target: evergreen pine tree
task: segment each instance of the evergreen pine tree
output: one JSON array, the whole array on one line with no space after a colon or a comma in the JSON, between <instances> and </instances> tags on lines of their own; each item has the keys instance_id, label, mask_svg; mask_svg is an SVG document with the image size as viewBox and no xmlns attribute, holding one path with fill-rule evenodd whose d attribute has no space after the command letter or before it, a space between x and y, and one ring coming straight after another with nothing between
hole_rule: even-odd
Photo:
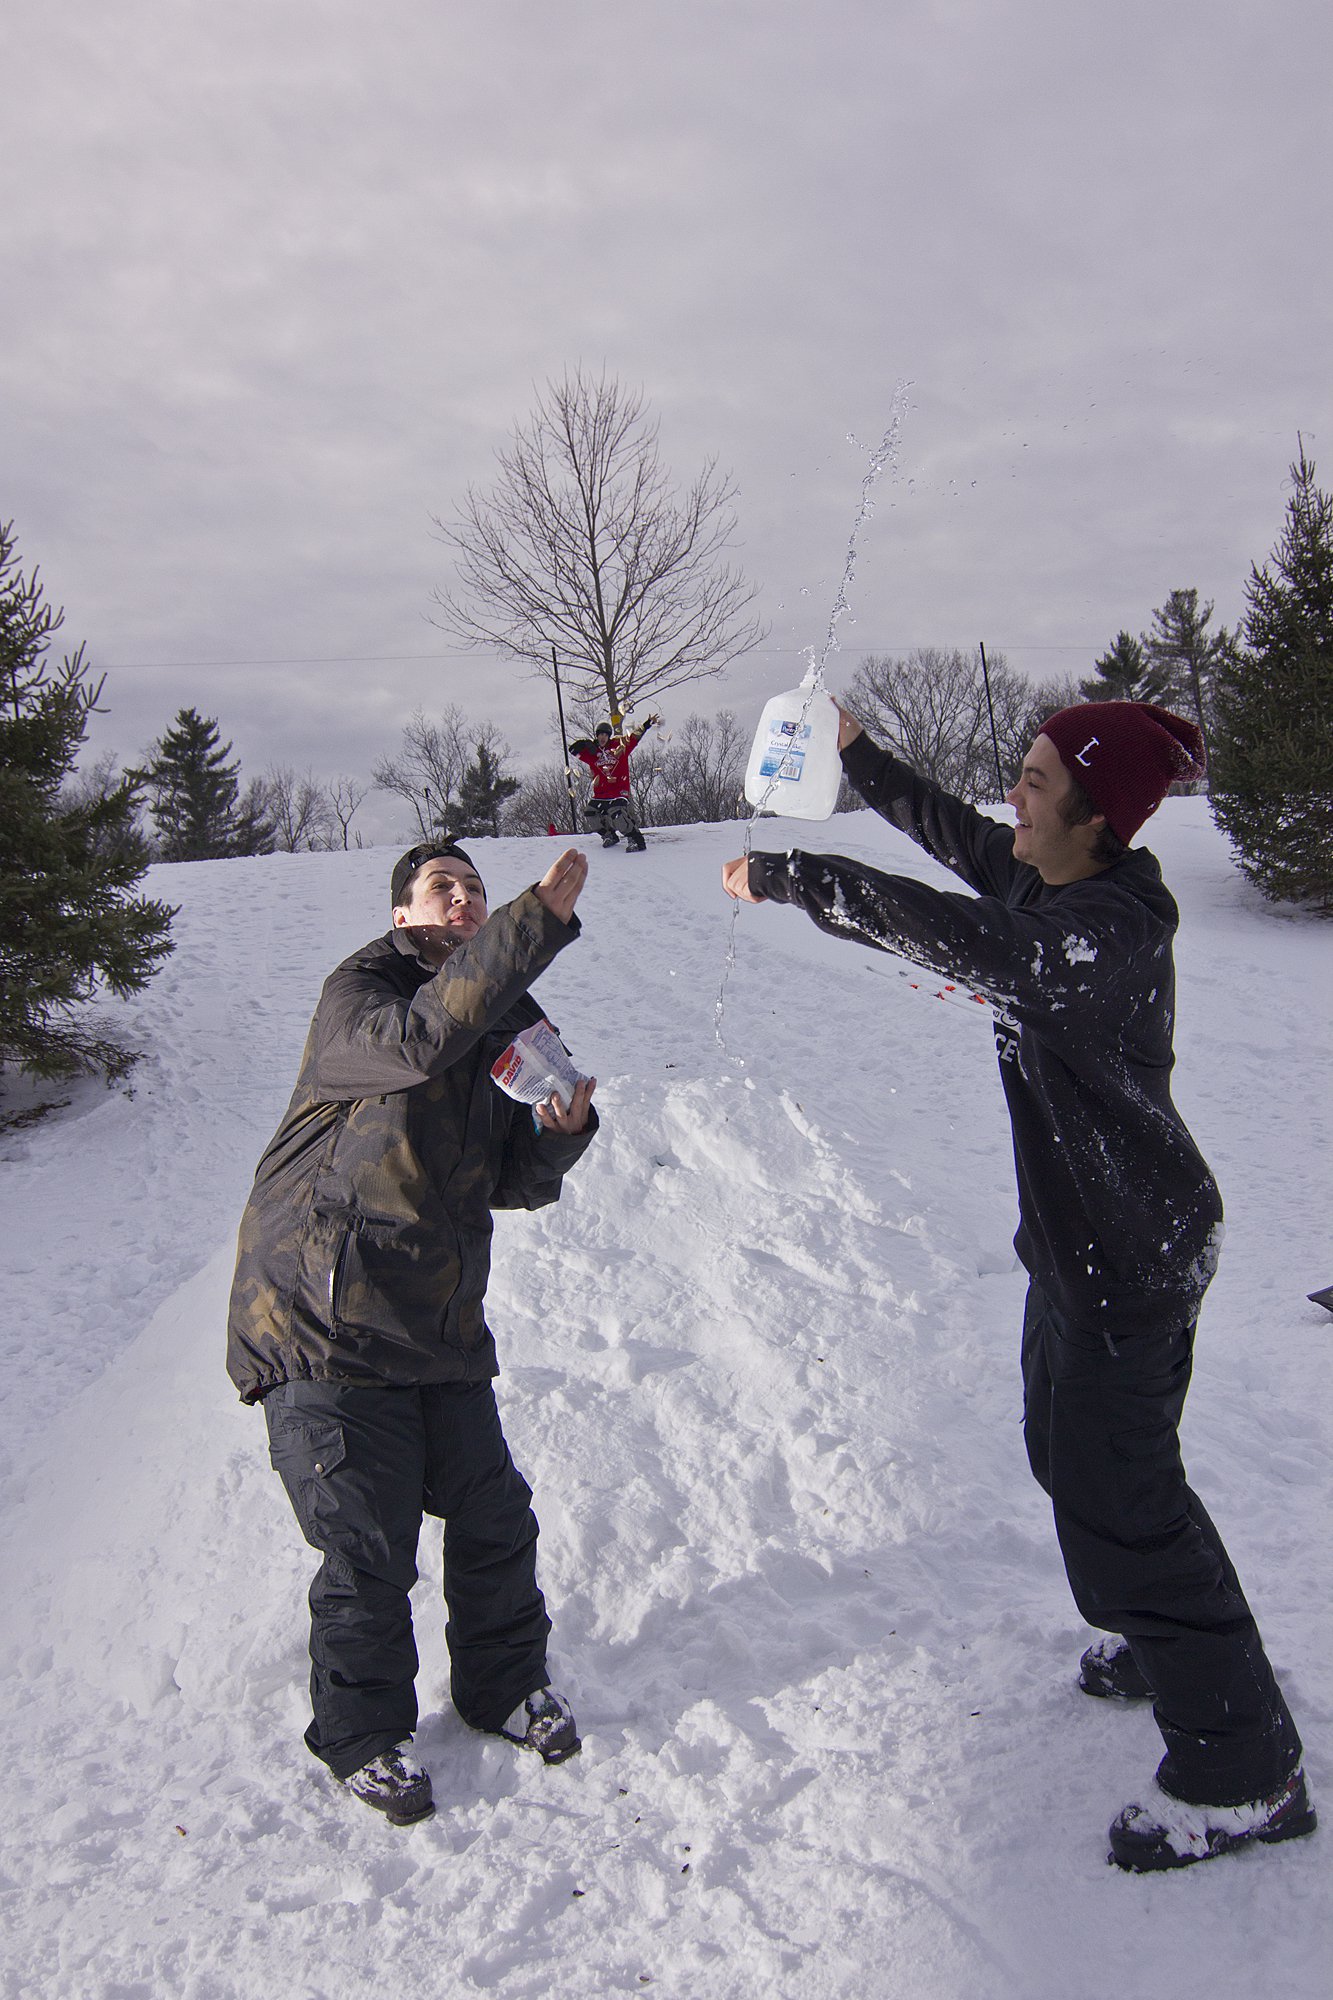
<instances>
[{"instance_id":1,"label":"evergreen pine tree","mask_svg":"<svg viewBox=\"0 0 1333 2000\"><path fill-rule=\"evenodd\" d=\"M85 762L61 785L60 796L62 807L96 805L124 785L133 793L134 812L124 817L106 815L107 824L94 828L93 845L98 854L114 852L132 860L141 873L152 860L151 848L138 816L139 798L137 783L132 774L123 774L118 770L115 752L105 751L90 762Z\"/></svg>"},{"instance_id":2,"label":"evergreen pine tree","mask_svg":"<svg viewBox=\"0 0 1333 2000\"><path fill-rule=\"evenodd\" d=\"M1333 497L1315 487L1315 466L1301 444L1299 460L1291 467L1293 487L1285 524L1268 565L1251 567L1242 650L1221 668L1216 684L1212 796L1214 815L1234 846L1241 867L1269 899L1308 902L1322 914L1333 915Z\"/></svg>"},{"instance_id":3,"label":"evergreen pine tree","mask_svg":"<svg viewBox=\"0 0 1333 2000\"><path fill-rule=\"evenodd\" d=\"M91 685L82 645L55 670L45 656L64 615L45 605L37 569L25 577L19 569L11 523L0 526L0 1062L46 1078L100 1069L109 1079L125 1073L135 1054L86 1020L71 1018L102 986L121 998L142 988L171 949L169 905L128 894L143 874L145 857L133 834L137 792L132 777L86 789L69 785L90 714L97 708L105 677Z\"/></svg>"},{"instance_id":4,"label":"evergreen pine tree","mask_svg":"<svg viewBox=\"0 0 1333 2000\"><path fill-rule=\"evenodd\" d=\"M1142 697L1177 707L1192 715L1203 734L1206 750L1211 751L1212 691L1217 672L1235 655L1236 639L1224 626L1210 634L1207 630L1214 608L1212 601L1199 608L1197 588L1172 590L1165 605L1152 612L1153 625L1143 642L1150 668L1155 672L1160 693Z\"/></svg>"},{"instance_id":5,"label":"evergreen pine tree","mask_svg":"<svg viewBox=\"0 0 1333 2000\"><path fill-rule=\"evenodd\" d=\"M1083 699L1089 701L1134 701L1161 702L1167 692L1171 677L1169 670L1149 660L1144 642L1122 630L1109 650L1094 662L1094 674L1081 682L1079 691Z\"/></svg>"},{"instance_id":6,"label":"evergreen pine tree","mask_svg":"<svg viewBox=\"0 0 1333 2000\"><path fill-rule=\"evenodd\" d=\"M192 707L179 710L174 725L153 745L140 777L149 797L151 815L157 829L159 858L168 861L192 861L271 851L274 831L264 812L264 802L251 785L242 801L239 780L239 761L228 762L233 745L220 743L217 720L203 717Z\"/></svg>"},{"instance_id":7,"label":"evergreen pine tree","mask_svg":"<svg viewBox=\"0 0 1333 2000\"><path fill-rule=\"evenodd\" d=\"M463 772L459 785L457 805L452 816L452 825L459 838L483 834L498 835L501 809L520 790L520 781L504 773L503 760L483 737L478 739L472 761Z\"/></svg>"}]
</instances>

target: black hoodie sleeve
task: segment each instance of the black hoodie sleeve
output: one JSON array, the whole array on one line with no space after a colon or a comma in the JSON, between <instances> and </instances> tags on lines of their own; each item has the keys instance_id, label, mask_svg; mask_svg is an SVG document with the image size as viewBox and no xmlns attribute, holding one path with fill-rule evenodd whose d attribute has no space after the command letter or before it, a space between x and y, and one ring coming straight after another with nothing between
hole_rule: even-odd
<instances>
[{"instance_id":1,"label":"black hoodie sleeve","mask_svg":"<svg viewBox=\"0 0 1333 2000\"><path fill-rule=\"evenodd\" d=\"M752 895L801 907L828 934L906 958L946 978L968 984L1021 1021L1039 1023L1058 1036L1094 1033L1101 1017L1113 1020L1126 1003L1125 966L1137 947L1155 944L1154 927L1132 901L1095 881L1040 892L1042 899L1025 907L1010 908L993 896L939 890L908 877L886 874L846 857L793 850L787 854L753 852L747 879Z\"/></svg>"},{"instance_id":2,"label":"black hoodie sleeve","mask_svg":"<svg viewBox=\"0 0 1333 2000\"><path fill-rule=\"evenodd\" d=\"M1022 866L1013 859L1013 832L919 775L863 732L842 752L842 764L849 781L870 807L979 893L1005 897Z\"/></svg>"}]
</instances>

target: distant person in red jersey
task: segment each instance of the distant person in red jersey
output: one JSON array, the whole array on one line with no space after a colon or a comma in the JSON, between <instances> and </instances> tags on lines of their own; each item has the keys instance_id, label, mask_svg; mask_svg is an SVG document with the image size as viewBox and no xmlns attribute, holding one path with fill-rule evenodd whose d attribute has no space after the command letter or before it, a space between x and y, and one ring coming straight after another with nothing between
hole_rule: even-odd
<instances>
[{"instance_id":1,"label":"distant person in red jersey","mask_svg":"<svg viewBox=\"0 0 1333 2000\"><path fill-rule=\"evenodd\" d=\"M592 796L584 816L590 828L601 833L603 847L615 847L621 833L625 834L627 852L642 852L646 845L643 834L635 822L630 805L630 756L648 729L661 722L659 716L651 713L640 728L617 737L610 722L598 723L593 739L578 739L570 744L571 752L585 764L593 776Z\"/></svg>"}]
</instances>

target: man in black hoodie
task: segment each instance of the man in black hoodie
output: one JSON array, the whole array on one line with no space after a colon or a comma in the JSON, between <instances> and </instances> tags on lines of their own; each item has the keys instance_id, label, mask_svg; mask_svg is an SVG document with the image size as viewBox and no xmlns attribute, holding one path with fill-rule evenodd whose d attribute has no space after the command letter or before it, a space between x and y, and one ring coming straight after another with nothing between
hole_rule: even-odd
<instances>
[{"instance_id":1,"label":"man in black hoodie","mask_svg":"<svg viewBox=\"0 0 1333 2000\"><path fill-rule=\"evenodd\" d=\"M977 892L947 893L834 855L753 853L724 866L723 887L738 900L797 903L830 934L896 953L984 992L994 1005L997 1052L1012 1125L1021 1217L1014 1244L1030 1278L1023 1333L1026 1442L1031 1468L1049 1495L1073 1597L1087 1621L1113 1635L1084 1653L1079 1680L1086 1693L1125 1700L1150 1697L1167 1748L1147 1803L1126 1806L1110 1828L1111 1860L1136 1871L1188 1865L1253 1838L1273 1843L1315 1828L1301 1768L1301 1745L1230 1560L1179 1459L1178 1424L1190 1377L1194 1328L1222 1237L1219 1191L1170 1097L1177 909L1153 855L1127 846L1176 779L1203 775L1203 742L1194 724L1146 703L1076 705L1047 718L1008 797L1017 825L1006 829L928 782L874 743L844 710L838 737L848 778L868 803Z\"/></svg>"}]
</instances>

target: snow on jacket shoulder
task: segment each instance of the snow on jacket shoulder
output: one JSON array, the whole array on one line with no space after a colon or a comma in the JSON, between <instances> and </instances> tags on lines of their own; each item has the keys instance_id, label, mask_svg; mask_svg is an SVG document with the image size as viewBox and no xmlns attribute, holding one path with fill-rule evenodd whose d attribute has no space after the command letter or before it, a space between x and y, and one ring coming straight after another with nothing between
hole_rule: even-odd
<instances>
[{"instance_id":1,"label":"snow on jacket shoulder","mask_svg":"<svg viewBox=\"0 0 1333 2000\"><path fill-rule=\"evenodd\" d=\"M542 1016L525 989L579 931L577 917L564 925L529 890L499 910L437 970L421 964L405 931L392 931L350 956L326 980L308 1035L296 1088L279 1128L262 1157L242 1221L229 1318L228 1372L245 1401L254 1401L281 1380L296 1378L412 1383L485 1379L496 1372L494 1344L484 1316L493 1208L538 1207L558 1199L563 1175L585 1149L598 1121L574 1137L536 1130L529 1109L502 1094L489 1068L516 1032Z\"/></svg>"},{"instance_id":2,"label":"snow on jacket shoulder","mask_svg":"<svg viewBox=\"0 0 1333 2000\"><path fill-rule=\"evenodd\" d=\"M1026 1267L1069 1318L1085 1327L1127 1330L1159 1318L1193 1319L1216 1262L1222 1208L1215 1184L1170 1096L1174 1010L1173 940L1179 914L1152 854L1138 849L1086 881L1053 887L1013 856L1013 832L943 792L862 736L843 755L848 775L869 804L965 881L976 894L947 892L837 856L802 854L751 857L751 886L759 893L801 905L824 930L909 959L984 993L994 1006L996 1047L1013 1130L1021 1215L1015 1245Z\"/></svg>"}]
</instances>

